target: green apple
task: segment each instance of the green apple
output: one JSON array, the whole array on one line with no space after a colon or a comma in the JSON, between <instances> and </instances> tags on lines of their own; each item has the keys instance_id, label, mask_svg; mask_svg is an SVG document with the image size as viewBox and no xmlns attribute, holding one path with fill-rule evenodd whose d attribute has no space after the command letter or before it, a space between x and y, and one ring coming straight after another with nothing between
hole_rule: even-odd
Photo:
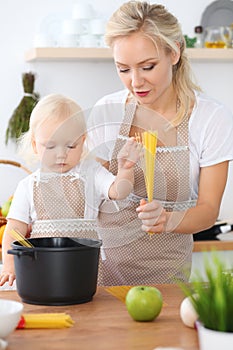
<instances>
[{"instance_id":1,"label":"green apple","mask_svg":"<svg viewBox=\"0 0 233 350\"><path fill-rule=\"evenodd\" d=\"M5 202L2 206L1 210L2 214L2 216L6 217L7 216L11 205L12 199L9 199L9 200Z\"/></svg>"},{"instance_id":2,"label":"green apple","mask_svg":"<svg viewBox=\"0 0 233 350\"><path fill-rule=\"evenodd\" d=\"M153 321L160 313L162 308L163 302L162 294L157 288L150 286L134 286L127 292L125 303L126 303L126 307L131 317L136 321Z\"/></svg>"}]
</instances>

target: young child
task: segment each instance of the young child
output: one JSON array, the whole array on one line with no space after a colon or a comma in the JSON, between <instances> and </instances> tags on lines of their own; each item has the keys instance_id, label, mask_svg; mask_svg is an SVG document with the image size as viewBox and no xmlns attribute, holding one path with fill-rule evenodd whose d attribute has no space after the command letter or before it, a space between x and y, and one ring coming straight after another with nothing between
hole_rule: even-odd
<instances>
[{"instance_id":1,"label":"young child","mask_svg":"<svg viewBox=\"0 0 233 350\"><path fill-rule=\"evenodd\" d=\"M7 224L4 235L2 251L3 259L3 266L0 278L0 287L6 282L12 285L15 277L13 256L6 253L11 246L13 239L10 234L11 229L17 230L25 237L31 226L30 238L62 236L88 236L93 235L93 224L98 213L98 207L103 199L119 199L126 198L132 190L134 178L133 171L134 165L139 158L140 148L134 138L128 139L118 154L118 172L115 177L102 165L89 157L85 151L86 127L84 115L79 105L71 99L57 94L51 94L41 99L35 107L31 115L29 130L22 138L20 145L21 153L28 158L32 156L40 161L40 168L25 178L19 183L15 192L9 213L7 217Z\"/></svg>"}]
</instances>

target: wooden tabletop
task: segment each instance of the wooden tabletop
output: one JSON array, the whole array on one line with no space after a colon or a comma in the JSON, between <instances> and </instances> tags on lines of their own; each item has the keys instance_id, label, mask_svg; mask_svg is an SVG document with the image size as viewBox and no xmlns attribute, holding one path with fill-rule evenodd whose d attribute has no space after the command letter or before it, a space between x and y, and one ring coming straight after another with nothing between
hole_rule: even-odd
<instances>
[{"instance_id":1,"label":"wooden tabletop","mask_svg":"<svg viewBox=\"0 0 233 350\"><path fill-rule=\"evenodd\" d=\"M99 287L96 294L91 302L83 304L67 306L43 306L24 304L24 313L59 312L65 312L69 314L75 322L74 326L70 328L57 330L55 329L33 329L15 330L7 339L9 343L8 350L17 350L21 349L26 350L74 350L117 350L121 349L126 350L153 350L157 347L178 347L184 350L198 350L198 339L196 330L186 327L182 322L179 315L180 303L184 297L179 287L175 285L157 285L156 287L161 291L164 301L163 309L157 319L152 322L137 322L132 320L127 311L124 303L112 295L107 292L105 288ZM19 297L15 291L1 291L0 298L12 299L20 301Z\"/></svg>"},{"instance_id":2,"label":"wooden tabletop","mask_svg":"<svg viewBox=\"0 0 233 350\"><path fill-rule=\"evenodd\" d=\"M194 244L193 252L198 252L215 250L221 251L228 250L233 250L233 241L225 241L213 240L211 241L195 241Z\"/></svg>"}]
</instances>

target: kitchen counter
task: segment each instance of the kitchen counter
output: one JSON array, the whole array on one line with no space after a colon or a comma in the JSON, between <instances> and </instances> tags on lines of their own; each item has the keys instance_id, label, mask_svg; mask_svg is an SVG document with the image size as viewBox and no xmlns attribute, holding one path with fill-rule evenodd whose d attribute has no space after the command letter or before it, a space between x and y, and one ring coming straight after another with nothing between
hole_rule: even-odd
<instances>
[{"instance_id":1,"label":"kitchen counter","mask_svg":"<svg viewBox=\"0 0 233 350\"><path fill-rule=\"evenodd\" d=\"M195 241L194 243L193 252L212 251L210 250L226 251L233 250L233 241L225 241L214 240L210 241Z\"/></svg>"},{"instance_id":2,"label":"kitchen counter","mask_svg":"<svg viewBox=\"0 0 233 350\"><path fill-rule=\"evenodd\" d=\"M24 313L61 312L65 312L69 314L75 322L73 327L65 329L44 329L46 330L32 329L16 330L7 338L9 345L7 349L12 350L17 350L21 349L26 350L54 350L74 350L117 350L121 349L126 350L153 350L157 347L178 347L184 350L198 350L198 339L196 330L186 327L182 322L179 315L180 304L184 297L183 293L177 285L156 285L163 295L164 303L163 308L157 319L152 322L136 322L132 320L127 311L124 303L106 291L104 287L99 287L92 301L88 303L68 306L41 306L24 303ZM1 291L0 298L11 299L21 301L16 291Z\"/></svg>"},{"instance_id":3,"label":"kitchen counter","mask_svg":"<svg viewBox=\"0 0 233 350\"><path fill-rule=\"evenodd\" d=\"M213 240L211 241L195 241L194 243L193 252L201 252L205 250L209 251L213 249L213 248L216 250L233 250L233 241L223 241ZM0 246L0 262L2 258L2 250Z\"/></svg>"}]
</instances>

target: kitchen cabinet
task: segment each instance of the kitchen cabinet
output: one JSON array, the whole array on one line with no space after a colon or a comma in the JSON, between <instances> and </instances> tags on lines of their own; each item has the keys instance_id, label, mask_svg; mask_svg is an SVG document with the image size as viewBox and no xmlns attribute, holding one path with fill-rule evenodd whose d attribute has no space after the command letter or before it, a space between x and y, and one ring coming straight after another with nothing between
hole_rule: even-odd
<instances>
[{"instance_id":1,"label":"kitchen cabinet","mask_svg":"<svg viewBox=\"0 0 233 350\"><path fill-rule=\"evenodd\" d=\"M33 48L29 50L25 53L25 59L27 62L40 61L63 60L112 60L112 54L110 48L69 48L50 47L46 48ZM198 49L194 48L187 48L187 54L191 61L233 61L233 49L210 49L202 48Z\"/></svg>"}]
</instances>

